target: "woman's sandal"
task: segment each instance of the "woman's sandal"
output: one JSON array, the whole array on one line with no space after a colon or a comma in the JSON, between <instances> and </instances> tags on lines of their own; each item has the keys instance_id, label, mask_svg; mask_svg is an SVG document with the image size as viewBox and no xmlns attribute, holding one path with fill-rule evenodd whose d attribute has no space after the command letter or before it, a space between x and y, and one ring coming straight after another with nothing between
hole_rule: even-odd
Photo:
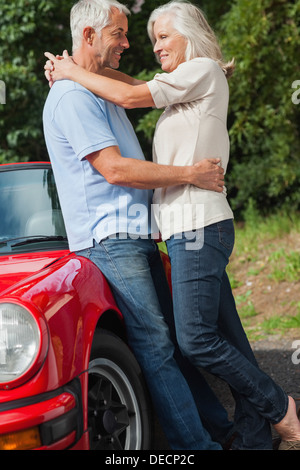
<instances>
[{"instance_id":1,"label":"woman's sandal","mask_svg":"<svg viewBox=\"0 0 300 470\"><path fill-rule=\"evenodd\" d=\"M281 441L280 445L279 446L278 450L300 450L300 442L299 440L297 441Z\"/></svg>"},{"instance_id":2,"label":"woman's sandal","mask_svg":"<svg viewBox=\"0 0 300 470\"><path fill-rule=\"evenodd\" d=\"M300 441L298 440L296 441L281 441L280 446L279 444L278 450L300 450ZM300 418L300 407L297 411L297 414L299 420ZM300 399L295 399L295 401L300 401Z\"/></svg>"}]
</instances>

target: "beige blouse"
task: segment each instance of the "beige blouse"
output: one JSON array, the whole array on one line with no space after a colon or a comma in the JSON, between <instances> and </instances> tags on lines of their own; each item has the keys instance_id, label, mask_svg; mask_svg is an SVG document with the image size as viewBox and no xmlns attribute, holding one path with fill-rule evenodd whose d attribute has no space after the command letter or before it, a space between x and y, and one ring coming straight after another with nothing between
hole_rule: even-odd
<instances>
[{"instance_id":1,"label":"beige blouse","mask_svg":"<svg viewBox=\"0 0 300 470\"><path fill-rule=\"evenodd\" d=\"M207 58L197 58L178 65L177 69L171 73L165 73L157 74L152 81L147 83L157 108L166 108L157 124L153 144L153 161L162 164L182 166L191 165L205 158L221 158L221 164L226 173L229 156L229 140L227 128L227 116L229 96L228 84L224 73L216 62ZM201 228L219 221L233 218L233 214L226 197L226 189L221 193L200 189L191 185L155 189L153 205L156 220L164 240L175 234Z\"/></svg>"}]
</instances>

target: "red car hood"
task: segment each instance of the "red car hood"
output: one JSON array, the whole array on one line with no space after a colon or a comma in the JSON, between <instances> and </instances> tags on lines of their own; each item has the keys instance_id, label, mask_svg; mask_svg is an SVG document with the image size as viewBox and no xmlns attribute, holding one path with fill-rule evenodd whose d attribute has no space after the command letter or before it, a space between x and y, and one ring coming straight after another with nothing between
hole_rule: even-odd
<instances>
[{"instance_id":1,"label":"red car hood","mask_svg":"<svg viewBox=\"0 0 300 470\"><path fill-rule=\"evenodd\" d=\"M60 250L59 251L41 252L35 253L0 256L0 295L15 284L27 277L39 271L63 256L70 252L65 250L64 251Z\"/></svg>"}]
</instances>

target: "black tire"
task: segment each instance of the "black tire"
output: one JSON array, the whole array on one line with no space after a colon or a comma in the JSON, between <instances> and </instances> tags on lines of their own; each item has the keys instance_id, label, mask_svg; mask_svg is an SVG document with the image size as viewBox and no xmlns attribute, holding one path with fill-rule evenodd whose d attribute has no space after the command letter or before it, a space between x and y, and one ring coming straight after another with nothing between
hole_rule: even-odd
<instances>
[{"instance_id":1,"label":"black tire","mask_svg":"<svg viewBox=\"0 0 300 470\"><path fill-rule=\"evenodd\" d=\"M139 365L126 344L119 338L105 330L96 330L94 338L89 367L88 406L88 418L90 433L90 450L145 450L151 448L152 436L152 415L151 404Z\"/></svg>"}]
</instances>

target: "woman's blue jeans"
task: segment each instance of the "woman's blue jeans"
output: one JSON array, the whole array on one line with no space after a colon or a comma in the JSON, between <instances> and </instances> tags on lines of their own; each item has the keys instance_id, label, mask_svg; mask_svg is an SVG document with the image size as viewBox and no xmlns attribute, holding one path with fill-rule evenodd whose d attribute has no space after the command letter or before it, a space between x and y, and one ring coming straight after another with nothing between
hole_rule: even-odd
<instances>
[{"instance_id":1,"label":"woman's blue jeans","mask_svg":"<svg viewBox=\"0 0 300 470\"><path fill-rule=\"evenodd\" d=\"M236 402L235 423L240 436L234 443L240 449L272 449L270 427L269 423L277 424L287 412L288 397L272 379L259 369L239 318L226 272L226 268L234 243L234 226L232 220L226 220L209 226L195 234L195 244L191 243L191 232L174 236L166 243L171 261L174 316L178 343L183 355L188 358L196 367L200 367L225 380L230 386Z\"/></svg>"},{"instance_id":2,"label":"woman's blue jeans","mask_svg":"<svg viewBox=\"0 0 300 470\"><path fill-rule=\"evenodd\" d=\"M220 444L212 441L207 429L215 441L222 442L232 431L232 424L228 422L227 414L199 372L175 350L169 334L175 335L174 323L170 293L156 243L150 239L131 239L127 236L128 237L108 238L91 248L76 253L88 258L97 265L109 282L118 305L124 316L127 332L128 341L143 371L162 427L172 449L192 450L211 449L221 450Z\"/></svg>"}]
</instances>

